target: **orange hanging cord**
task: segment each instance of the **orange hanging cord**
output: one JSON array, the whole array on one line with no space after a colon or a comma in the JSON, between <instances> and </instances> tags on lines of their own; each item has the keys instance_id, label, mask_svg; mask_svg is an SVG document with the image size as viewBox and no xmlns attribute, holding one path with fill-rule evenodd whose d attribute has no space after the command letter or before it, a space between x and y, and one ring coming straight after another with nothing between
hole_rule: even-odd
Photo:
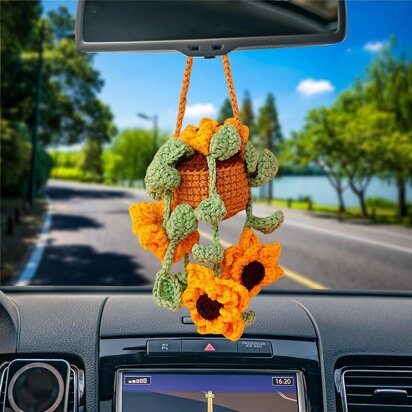
<instances>
[{"instance_id":1,"label":"orange hanging cord","mask_svg":"<svg viewBox=\"0 0 412 412\"><path fill-rule=\"evenodd\" d=\"M193 57L187 57L182 86L179 103L178 112L175 131L174 136L177 137L181 134L182 125L186 107L187 103L187 97L190 81L191 72L193 63ZM240 132L242 124L235 91L233 81L228 55L223 55L222 58L224 69L226 79L228 87L231 104L235 121L235 126Z\"/></svg>"},{"instance_id":2,"label":"orange hanging cord","mask_svg":"<svg viewBox=\"0 0 412 412\"><path fill-rule=\"evenodd\" d=\"M234 86L233 81L229 60L228 55L223 55L222 58L226 80L227 82L232 108L235 121L235 126L239 132L242 126L239 109Z\"/></svg>"}]
</instances>

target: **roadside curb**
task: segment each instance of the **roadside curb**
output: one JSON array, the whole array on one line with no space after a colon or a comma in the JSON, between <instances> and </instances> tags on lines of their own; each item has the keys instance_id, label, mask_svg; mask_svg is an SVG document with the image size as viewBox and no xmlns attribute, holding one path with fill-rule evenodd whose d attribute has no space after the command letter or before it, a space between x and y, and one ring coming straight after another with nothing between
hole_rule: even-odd
<instances>
[{"instance_id":1,"label":"roadside curb","mask_svg":"<svg viewBox=\"0 0 412 412\"><path fill-rule=\"evenodd\" d=\"M52 221L51 200L49 196L45 194L44 197L45 200L48 205L48 210L43 220L43 223L40 231L39 238L35 245L33 250L24 268L19 275L15 286L25 286L29 284L35 275L38 268L41 262L47 242Z\"/></svg>"}]
</instances>

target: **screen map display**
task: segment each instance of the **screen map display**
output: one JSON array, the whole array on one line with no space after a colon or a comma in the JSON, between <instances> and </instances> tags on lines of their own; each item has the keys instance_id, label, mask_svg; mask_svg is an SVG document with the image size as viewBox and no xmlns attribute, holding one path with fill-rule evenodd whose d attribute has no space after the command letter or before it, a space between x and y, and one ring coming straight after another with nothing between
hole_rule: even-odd
<instances>
[{"instance_id":1,"label":"screen map display","mask_svg":"<svg viewBox=\"0 0 412 412\"><path fill-rule=\"evenodd\" d=\"M267 412L271 411L284 412L299 412L298 401L297 374L273 373L256 374L243 372L237 373L232 371L228 373L162 373L122 372L118 379L121 390L118 394L118 410L125 412L143 411L158 412L162 411L173 412L177 411L204 412Z\"/></svg>"}]
</instances>

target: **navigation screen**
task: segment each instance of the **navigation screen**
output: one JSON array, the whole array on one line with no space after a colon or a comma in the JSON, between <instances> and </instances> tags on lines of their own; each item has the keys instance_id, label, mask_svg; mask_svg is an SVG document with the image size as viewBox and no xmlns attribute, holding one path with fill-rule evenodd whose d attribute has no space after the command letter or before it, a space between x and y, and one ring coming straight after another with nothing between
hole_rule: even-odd
<instances>
[{"instance_id":1,"label":"navigation screen","mask_svg":"<svg viewBox=\"0 0 412 412\"><path fill-rule=\"evenodd\" d=\"M121 390L118 400L118 410L125 412L146 411L155 412L159 411L176 412L188 411L193 412L229 412L233 411L252 412L266 412L270 411L285 412L298 412L297 374L273 373L269 374L237 373L231 372L229 373L212 374L208 373L144 373L124 372L120 375L121 383Z\"/></svg>"}]
</instances>

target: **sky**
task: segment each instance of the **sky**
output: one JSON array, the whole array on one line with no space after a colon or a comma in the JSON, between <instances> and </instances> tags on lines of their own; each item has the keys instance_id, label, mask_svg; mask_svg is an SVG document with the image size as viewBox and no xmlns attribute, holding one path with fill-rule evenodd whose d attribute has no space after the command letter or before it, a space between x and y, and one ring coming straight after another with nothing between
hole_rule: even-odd
<instances>
[{"instance_id":1,"label":"sky","mask_svg":"<svg viewBox=\"0 0 412 412\"><path fill-rule=\"evenodd\" d=\"M392 33L397 36L399 51L412 52L412 0L396 1L370 1L348 0L348 31L346 39L342 43L333 45L230 52L230 58L234 81L239 101L243 99L246 89L250 93L256 113L270 91L275 97L283 133L287 138L291 131L301 128L308 110L324 105L330 105L339 93L350 85L357 76L362 76L365 68L388 41ZM148 115L158 114L160 128L173 132L185 61L185 55L173 53L99 53L94 58L95 66L100 72L105 84L100 98L110 106L119 129L130 127L151 127L150 122L137 118L136 113L142 112ZM201 117L216 117L223 100L228 96L221 60L197 58L194 62L185 120L184 124L197 124ZM46 0L42 2L44 14L64 4L75 14L76 1L63 0L59 1Z\"/></svg>"}]
</instances>

